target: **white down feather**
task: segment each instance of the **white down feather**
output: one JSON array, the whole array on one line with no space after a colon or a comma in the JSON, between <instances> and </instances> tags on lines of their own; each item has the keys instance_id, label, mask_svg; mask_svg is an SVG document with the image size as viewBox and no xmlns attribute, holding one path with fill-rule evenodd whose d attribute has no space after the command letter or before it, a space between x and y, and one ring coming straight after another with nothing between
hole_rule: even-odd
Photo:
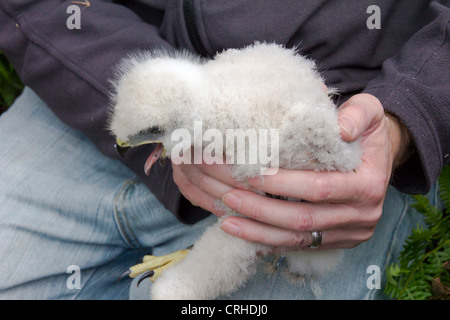
<instances>
[{"instance_id":1,"label":"white down feather","mask_svg":"<svg viewBox=\"0 0 450 320\"><path fill-rule=\"evenodd\" d=\"M113 98L114 107L110 119L110 131L123 141L143 130L156 126L166 130L162 141L169 157L178 141L171 141L171 134L175 129L184 128L194 133L194 121L202 121L203 130L214 128L219 130L225 135L226 129L279 129L279 167L292 169L349 171L358 167L361 158L359 142L347 143L341 140L337 117L337 110L324 87L324 82L316 70L313 62L299 55L293 50L274 44L257 43L240 50L230 49L218 54L211 60L203 60L191 54L158 52L144 53L130 57L121 64ZM166 271L152 285L152 299L211 299L231 293L244 284L255 271L257 253L266 253L271 249L263 245L247 242L229 235L221 230L219 221L207 229L184 260ZM286 253L290 272L303 275L324 274L340 262L341 250L309 250ZM245 184L247 177L260 175L263 164L234 164L231 169L233 177ZM204 142L203 147L210 143Z\"/></svg>"}]
</instances>

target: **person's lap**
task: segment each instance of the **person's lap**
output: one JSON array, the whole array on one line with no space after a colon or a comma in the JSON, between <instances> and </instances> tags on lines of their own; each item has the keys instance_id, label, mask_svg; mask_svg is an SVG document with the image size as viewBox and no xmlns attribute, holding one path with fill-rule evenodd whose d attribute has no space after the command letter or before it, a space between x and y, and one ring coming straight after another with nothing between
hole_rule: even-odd
<instances>
[{"instance_id":1,"label":"person's lap","mask_svg":"<svg viewBox=\"0 0 450 320\"><path fill-rule=\"evenodd\" d=\"M120 275L143 255L158 250L159 246L176 250L182 245L184 234L201 226L189 227L178 222L135 177L132 172L118 161L103 156L81 133L68 127L59 121L48 108L31 90L27 89L7 112L0 116L0 147L2 151L0 155L0 249L0 298L61 299L81 298L86 299L128 299L130 280L117 281ZM77 265L81 270L81 289L68 289L67 283L72 273L66 273L68 266ZM193 240L186 237L186 244Z\"/></svg>"},{"instance_id":2,"label":"person's lap","mask_svg":"<svg viewBox=\"0 0 450 320\"><path fill-rule=\"evenodd\" d=\"M79 132L61 123L41 100L28 88L9 110L0 116L0 244L0 299L148 299L151 281L143 281L138 288L135 280L125 279L118 281L119 276L145 254L165 254L190 246L204 229L216 219L212 216L191 227L180 223L157 200L129 169L117 161L106 157L96 150L92 143ZM366 269L373 264L381 269L382 283L385 268L398 254L406 237L422 217L409 207L409 197L390 188L386 199L384 212L372 239L351 250L346 250L344 262L333 272L323 278L313 279L296 279L286 274L283 265L275 272L269 267L274 257L261 258L259 272L243 287L226 299L361 299L384 298L382 290L368 288L367 280L371 275ZM70 284L73 279L70 266L80 267L80 288L72 288ZM435 200L435 189L429 195Z\"/></svg>"}]
</instances>

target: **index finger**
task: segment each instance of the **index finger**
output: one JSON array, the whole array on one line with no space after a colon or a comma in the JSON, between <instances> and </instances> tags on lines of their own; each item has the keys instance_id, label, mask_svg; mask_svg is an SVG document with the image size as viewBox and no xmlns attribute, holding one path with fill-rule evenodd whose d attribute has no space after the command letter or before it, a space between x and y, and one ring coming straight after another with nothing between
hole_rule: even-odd
<instances>
[{"instance_id":1,"label":"index finger","mask_svg":"<svg viewBox=\"0 0 450 320\"><path fill-rule=\"evenodd\" d=\"M249 191L235 189L229 192L222 197L222 201L226 206L247 217L260 222L287 230L292 230L302 232L318 230L328 230L352 227L357 223L361 223L359 210L345 204L315 204L307 202L286 201L274 199L256 194Z\"/></svg>"},{"instance_id":2,"label":"index finger","mask_svg":"<svg viewBox=\"0 0 450 320\"><path fill-rule=\"evenodd\" d=\"M336 203L360 200L363 195L370 191L363 187L364 182L361 173L354 171L344 173L336 171L330 172L323 172L300 170L289 170L280 168L276 174L248 179L249 184L259 190L275 195L305 200L311 202L334 202Z\"/></svg>"},{"instance_id":3,"label":"index finger","mask_svg":"<svg viewBox=\"0 0 450 320\"><path fill-rule=\"evenodd\" d=\"M243 189L244 187L242 183L234 179L231 174L231 166L227 164L215 164L217 163L209 164L203 163L198 165L200 170L201 170L206 174L227 185L237 188Z\"/></svg>"}]
</instances>

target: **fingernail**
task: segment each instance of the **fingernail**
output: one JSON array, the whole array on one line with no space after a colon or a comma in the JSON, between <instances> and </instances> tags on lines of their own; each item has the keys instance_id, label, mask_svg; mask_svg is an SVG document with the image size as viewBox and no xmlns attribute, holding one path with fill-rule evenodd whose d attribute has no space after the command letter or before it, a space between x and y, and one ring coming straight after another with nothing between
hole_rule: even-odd
<instances>
[{"instance_id":1,"label":"fingernail","mask_svg":"<svg viewBox=\"0 0 450 320\"><path fill-rule=\"evenodd\" d=\"M224 222L223 222L221 226L222 230L232 235L236 236L240 236L241 231L239 227L236 225L232 223L226 221Z\"/></svg>"},{"instance_id":2,"label":"fingernail","mask_svg":"<svg viewBox=\"0 0 450 320\"><path fill-rule=\"evenodd\" d=\"M241 198L231 193L226 193L222 198L222 202L228 207L235 210L239 210L241 203Z\"/></svg>"},{"instance_id":3,"label":"fingernail","mask_svg":"<svg viewBox=\"0 0 450 320\"><path fill-rule=\"evenodd\" d=\"M355 132L356 128L353 121L347 117L345 116L343 116L339 118L339 124L338 122L339 127L343 129L345 131L351 136L353 136Z\"/></svg>"}]
</instances>

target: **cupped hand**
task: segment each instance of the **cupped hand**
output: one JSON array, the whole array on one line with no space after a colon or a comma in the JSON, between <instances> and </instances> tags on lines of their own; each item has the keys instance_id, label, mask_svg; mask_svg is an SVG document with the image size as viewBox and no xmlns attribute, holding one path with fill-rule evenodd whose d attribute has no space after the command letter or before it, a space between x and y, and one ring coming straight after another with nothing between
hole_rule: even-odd
<instances>
[{"instance_id":1,"label":"cupped hand","mask_svg":"<svg viewBox=\"0 0 450 320\"><path fill-rule=\"evenodd\" d=\"M207 164L204 162L200 164L188 164L182 163L177 165L172 162L173 174L173 178L183 196L190 201L193 205L198 206L218 216L226 214L221 208L216 205L217 199L221 199L223 195L232 190L241 187L237 182L233 180L230 174L230 169L229 165L223 164Z\"/></svg>"},{"instance_id":2,"label":"cupped hand","mask_svg":"<svg viewBox=\"0 0 450 320\"><path fill-rule=\"evenodd\" d=\"M382 208L394 163L400 161L403 145L407 143L407 135L396 118L385 114L380 101L375 97L368 94L359 94L354 96L339 108L338 115L342 138L346 141L360 140L362 151L362 162L356 170L349 172L323 172L279 169L277 174L248 180L253 187L268 193L305 200L301 202L285 201L264 197L248 191L234 189L224 195L222 199L225 204L248 218L234 217L227 218L221 226L224 231L247 240L262 243L289 250L294 250L308 247L312 242L311 231L322 231L322 249L351 248L371 238L382 213Z\"/></svg>"},{"instance_id":3,"label":"cupped hand","mask_svg":"<svg viewBox=\"0 0 450 320\"><path fill-rule=\"evenodd\" d=\"M360 140L363 153L361 165L355 170L350 172L322 172L279 169L276 174L248 180L253 187L267 193L305 200L301 202L280 200L267 197L245 190L231 178L228 165L215 164L211 165L204 164L196 165L185 164L173 165L174 179L183 195L194 204L220 216L225 213L215 206L216 199L222 199L225 205L239 212L245 217L228 217L222 221L222 229L226 232L246 240L265 244L285 250L295 250L308 247L312 242L311 231L322 231L322 249L341 248L351 248L371 238L382 213L382 208L392 169L401 159L409 140L408 134L395 118L385 113L379 99L368 94L357 94L350 99L339 108L338 115L342 138L346 141Z\"/></svg>"}]
</instances>

